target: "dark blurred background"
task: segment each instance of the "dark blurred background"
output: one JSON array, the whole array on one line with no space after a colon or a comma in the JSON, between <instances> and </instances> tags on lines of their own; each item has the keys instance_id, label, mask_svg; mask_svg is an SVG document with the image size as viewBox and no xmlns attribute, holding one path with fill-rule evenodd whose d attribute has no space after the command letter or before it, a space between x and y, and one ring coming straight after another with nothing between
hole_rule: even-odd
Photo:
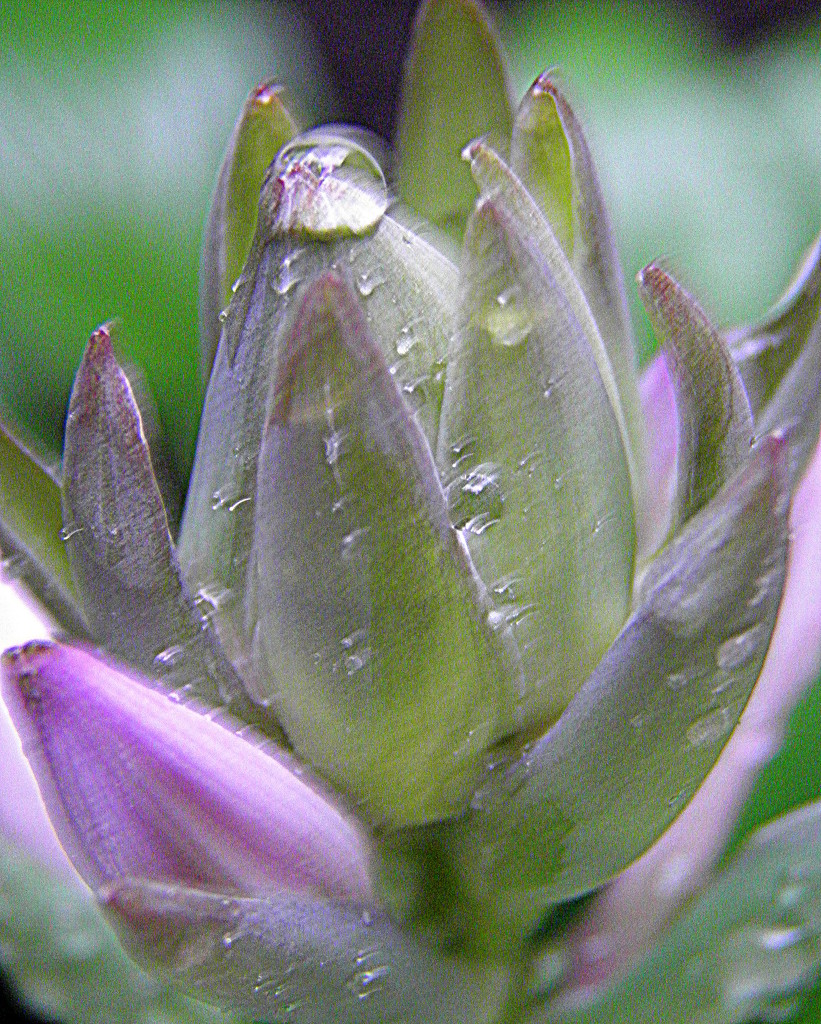
<instances>
[{"instance_id":1,"label":"dark blurred background","mask_svg":"<svg viewBox=\"0 0 821 1024\"><path fill-rule=\"evenodd\" d=\"M192 3L107 5L78 2L4 6L0 18L0 145L0 394L54 450L58 448L68 390L86 338L97 323L121 315L131 355L146 366L182 477L191 463L202 391L196 363L196 286L201 233L222 150L247 89L272 72L287 81L309 123L312 116L357 122L389 138L393 132L404 56L416 0L377 4L363 0L296 0L291 9L280 3L209 6ZM542 68L556 64L583 113L609 198L628 279L648 259L667 252L721 321L761 315L785 285L787 276L821 225L821 3L805 2L539 4L513 1L493 3L519 95ZM816 739L821 732L821 699L816 686L796 715L788 741L745 812L745 828L821 791ZM22 1014L0 974L0 998L10 1013ZM11 950L8 923L0 921L0 952ZM652 343L639 320L638 345L645 355ZM173 376L165 353L184 353Z\"/></svg>"}]
</instances>

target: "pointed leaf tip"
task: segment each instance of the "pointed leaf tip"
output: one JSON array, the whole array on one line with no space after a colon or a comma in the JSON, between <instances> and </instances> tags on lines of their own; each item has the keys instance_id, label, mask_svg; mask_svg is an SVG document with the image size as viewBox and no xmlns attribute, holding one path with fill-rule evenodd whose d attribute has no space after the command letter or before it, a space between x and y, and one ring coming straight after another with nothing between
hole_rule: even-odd
<instances>
[{"instance_id":1,"label":"pointed leaf tip","mask_svg":"<svg viewBox=\"0 0 821 1024\"><path fill-rule=\"evenodd\" d=\"M510 167L523 182L548 221L580 283L610 359L623 408L632 448L640 463L645 446L645 433L638 400L634 345L623 275L615 242L613 229L596 167L581 122L549 70L540 74L520 103L514 120L510 150Z\"/></svg>"},{"instance_id":2,"label":"pointed leaf tip","mask_svg":"<svg viewBox=\"0 0 821 1024\"><path fill-rule=\"evenodd\" d=\"M247 700L240 681L193 602L183 583L140 413L131 386L114 355L110 328L107 324L92 333L72 391L66 423L62 498L65 547L91 632L113 654L149 672L169 668L168 684L185 685L208 703Z\"/></svg>"},{"instance_id":3,"label":"pointed leaf tip","mask_svg":"<svg viewBox=\"0 0 821 1024\"><path fill-rule=\"evenodd\" d=\"M344 902L372 900L368 839L334 802L248 727L241 732L227 719L219 720L170 697L82 648L39 642L7 652L3 659L3 693L58 835L80 873L93 888L129 876L257 893L283 888L320 892Z\"/></svg>"},{"instance_id":4,"label":"pointed leaf tip","mask_svg":"<svg viewBox=\"0 0 821 1024\"><path fill-rule=\"evenodd\" d=\"M397 187L399 197L424 218L460 238L477 193L466 170L460 164L460 152L470 140L486 133L505 141L510 137L513 115L506 63L497 33L482 6L472 0L428 0L419 7L404 76L396 147L398 152Z\"/></svg>"},{"instance_id":5,"label":"pointed leaf tip","mask_svg":"<svg viewBox=\"0 0 821 1024\"><path fill-rule=\"evenodd\" d=\"M220 314L228 306L235 283L239 280L250 252L257 224L259 197L266 171L279 150L296 134L297 127L282 86L267 80L251 91L235 124L220 170L207 223L201 259L199 301L201 369L205 380L209 379L220 335Z\"/></svg>"},{"instance_id":6,"label":"pointed leaf tip","mask_svg":"<svg viewBox=\"0 0 821 1024\"><path fill-rule=\"evenodd\" d=\"M678 480L673 519L674 528L704 506L748 459L753 438L752 413L743 383L727 346L700 306L676 280L659 263L651 263L636 275L639 291L655 330L663 342L668 358L675 395L678 424Z\"/></svg>"}]
</instances>

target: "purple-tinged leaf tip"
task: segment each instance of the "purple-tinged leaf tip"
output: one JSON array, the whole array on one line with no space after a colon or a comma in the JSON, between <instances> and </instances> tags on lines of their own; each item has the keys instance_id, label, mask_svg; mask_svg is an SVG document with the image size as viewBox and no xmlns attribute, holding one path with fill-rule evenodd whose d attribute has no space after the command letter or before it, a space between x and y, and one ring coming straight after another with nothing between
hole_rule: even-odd
<instances>
[{"instance_id":1,"label":"purple-tinged leaf tip","mask_svg":"<svg viewBox=\"0 0 821 1024\"><path fill-rule=\"evenodd\" d=\"M240 731L157 690L84 649L39 641L6 652L2 657L3 694L58 836L81 875L95 889L129 876L255 894L282 890L315 891L345 903L371 900L367 839L339 808L279 753L275 754L248 729Z\"/></svg>"}]
</instances>

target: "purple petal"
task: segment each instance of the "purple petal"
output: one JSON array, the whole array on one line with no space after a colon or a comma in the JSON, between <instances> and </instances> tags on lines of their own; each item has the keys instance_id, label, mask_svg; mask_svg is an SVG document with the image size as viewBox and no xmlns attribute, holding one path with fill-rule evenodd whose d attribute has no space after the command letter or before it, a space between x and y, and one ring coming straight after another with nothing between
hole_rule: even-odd
<instances>
[{"instance_id":1,"label":"purple petal","mask_svg":"<svg viewBox=\"0 0 821 1024\"><path fill-rule=\"evenodd\" d=\"M673 390L665 356L661 352L644 370L639 379L639 397L647 429L646 434L645 468L646 490L644 502L637 504L637 544L640 558L647 558L657 550L669 529L675 476L678 428Z\"/></svg>"},{"instance_id":2,"label":"purple petal","mask_svg":"<svg viewBox=\"0 0 821 1024\"><path fill-rule=\"evenodd\" d=\"M788 574L773 638L761 675L738 725L704 784L674 824L648 851L601 892L566 941L569 972L561 993L561 1003L574 1004L626 971L651 944L655 935L667 924L687 898L704 884L724 847L762 766L776 753L782 741L787 717L821 666L821 448L820 444L793 499L790 520L793 541L788 566ZM659 374L658 363L653 363L650 373Z\"/></svg>"},{"instance_id":3,"label":"purple petal","mask_svg":"<svg viewBox=\"0 0 821 1024\"><path fill-rule=\"evenodd\" d=\"M262 893L283 888L318 891L343 902L371 899L367 839L316 786L300 777L300 770L284 754L208 715L182 704L80 648L35 641L3 655L3 694L58 835L80 873L93 888L129 875L243 893Z\"/></svg>"}]
</instances>

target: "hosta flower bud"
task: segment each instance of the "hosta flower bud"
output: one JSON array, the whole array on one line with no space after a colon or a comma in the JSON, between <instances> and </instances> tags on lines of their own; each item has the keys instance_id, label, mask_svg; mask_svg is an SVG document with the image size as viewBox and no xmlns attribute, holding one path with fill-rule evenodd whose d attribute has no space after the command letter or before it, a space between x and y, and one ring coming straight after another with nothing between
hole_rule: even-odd
<instances>
[{"instance_id":1,"label":"hosta flower bud","mask_svg":"<svg viewBox=\"0 0 821 1024\"><path fill-rule=\"evenodd\" d=\"M407 70L396 160L367 132L333 124L299 133L281 94L269 84L252 93L232 135L206 232L201 299L203 368L209 383L180 528L165 503L158 445L143 393L120 366L108 326L92 333L69 402L61 478L32 470L30 491L48 512L39 531L2 512L0 540L32 544L53 586L51 605L70 631L87 633L108 655L69 643L16 649L4 657L5 693L51 816L68 852L135 954L221 1006L259 1019L537 1021L625 966L630 956L606 947L604 927L630 899L629 883L566 931L584 896L611 881L670 828L719 760L769 657L788 571L790 609L812 557L790 559L790 498L817 447L821 413L820 242L781 303L762 324L723 335L661 262L640 272L637 286L664 352L649 374L657 407L640 406L624 285L592 157L575 114L550 75L542 74L513 111L494 33L475 0L426 0ZM721 894L748 862L759 872L761 898L777 905L773 849L817 883L817 807L762 835L714 889ZM788 896L798 924L766 941L794 952L756 974L772 993L804 980L818 960L813 898L796 882ZM766 754L777 727L760 720L744 765L734 753L712 777L723 800ZM728 902L706 945L738 925L730 950L750 951L760 922L746 901ZM5 427L0 437L1 465L29 466L25 449ZM59 489L66 560L51 536ZM719 852L706 840L692 863L704 874ZM676 900L658 895L646 914L659 924ZM721 1004L756 1013L767 1002L747 995ZM802 664L813 665L819 630L801 626L812 650ZM733 961L724 976L743 987L750 977ZM584 938L602 943L599 976ZM696 867L669 886L690 892ZM454 58L473 73L453 75Z\"/></svg>"}]
</instances>

